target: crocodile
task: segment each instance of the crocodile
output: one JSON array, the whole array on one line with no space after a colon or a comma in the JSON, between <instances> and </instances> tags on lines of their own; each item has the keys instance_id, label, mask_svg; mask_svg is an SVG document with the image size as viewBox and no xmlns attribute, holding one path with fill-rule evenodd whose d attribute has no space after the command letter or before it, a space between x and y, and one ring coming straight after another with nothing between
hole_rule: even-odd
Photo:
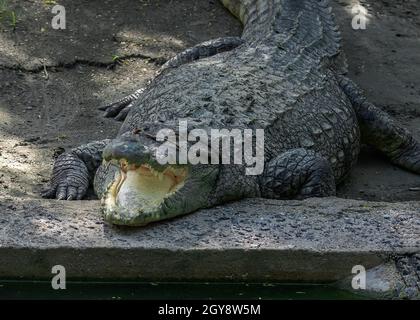
<instances>
[{"instance_id":1,"label":"crocodile","mask_svg":"<svg viewBox=\"0 0 420 320\"><path fill-rule=\"evenodd\" d=\"M117 137L77 147L59 156L54 163L51 181L42 193L43 197L64 200L82 200L91 184L100 200L105 221L117 225L140 226L248 197L259 197L277 199L298 199L334 196L338 185L345 180L357 161L361 144L366 143L383 153L392 163L420 175L420 145L409 132L378 107L369 102L360 88L346 76L347 64L334 14L327 0L221 0L224 6L243 22L242 37L225 37L201 43L178 54L163 65L157 74L147 85L128 96L101 108L107 116L123 122ZM243 164L161 164L156 157L156 151L161 143L156 138L162 128L176 128L180 119L188 120L189 130L200 129L204 130L230 128L264 130L264 169L261 175L247 175Z\"/></svg>"}]
</instances>

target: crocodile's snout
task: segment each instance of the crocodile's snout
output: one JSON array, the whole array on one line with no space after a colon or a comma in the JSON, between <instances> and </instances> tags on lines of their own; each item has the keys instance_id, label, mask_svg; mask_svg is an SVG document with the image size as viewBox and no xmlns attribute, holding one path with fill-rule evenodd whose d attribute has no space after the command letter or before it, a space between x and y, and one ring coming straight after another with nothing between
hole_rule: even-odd
<instances>
[{"instance_id":1,"label":"crocodile's snout","mask_svg":"<svg viewBox=\"0 0 420 320\"><path fill-rule=\"evenodd\" d=\"M137 134L128 134L111 141L103 151L103 159L118 168L111 183L107 187L107 189L102 197L102 206L105 219L114 224L138 226L145 225L151 222L169 218L185 211L189 207L186 203L189 195L184 188L186 184L191 184L189 166L161 164L156 160L156 154L159 144L149 136Z\"/></svg>"},{"instance_id":2,"label":"crocodile's snout","mask_svg":"<svg viewBox=\"0 0 420 320\"><path fill-rule=\"evenodd\" d=\"M206 207L212 197L211 193L214 188L218 173L218 166L209 165L205 166L198 165L160 164L156 159L156 151L159 145L156 141L148 136L138 135L126 135L118 138L109 143L103 152L103 158L105 162L113 165L116 169L102 196L102 206L105 219L113 224L138 226L192 212L198 209Z\"/></svg>"}]
</instances>

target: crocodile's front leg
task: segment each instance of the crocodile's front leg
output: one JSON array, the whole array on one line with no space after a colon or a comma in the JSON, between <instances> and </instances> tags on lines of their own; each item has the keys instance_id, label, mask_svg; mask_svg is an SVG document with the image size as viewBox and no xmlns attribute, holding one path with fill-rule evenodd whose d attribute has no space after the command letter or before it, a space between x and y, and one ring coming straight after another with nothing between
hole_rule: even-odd
<instances>
[{"instance_id":1,"label":"crocodile's front leg","mask_svg":"<svg viewBox=\"0 0 420 320\"><path fill-rule=\"evenodd\" d=\"M60 200L81 200L85 195L88 189L89 185L93 180L96 171L102 161L102 151L110 141L109 139L93 142L73 149L69 152L61 155L57 158L54 165L52 177L49 184L42 192L42 196L45 198L56 198Z\"/></svg>"},{"instance_id":2,"label":"crocodile's front leg","mask_svg":"<svg viewBox=\"0 0 420 320\"><path fill-rule=\"evenodd\" d=\"M334 175L329 162L324 158L313 151L304 149L294 149L281 154L270 161L266 166L260 182L260 188L262 196L267 198L284 199L303 199L311 197L323 197L336 195L336 187Z\"/></svg>"},{"instance_id":3,"label":"crocodile's front leg","mask_svg":"<svg viewBox=\"0 0 420 320\"><path fill-rule=\"evenodd\" d=\"M204 58L212 56L224 52L229 51L237 47L244 42L240 37L225 37L206 41L185 50L169 60L158 70L156 76L169 69L173 69L185 64ZM99 110L105 111L104 116L110 118L114 118L118 121L123 121L136 100L139 99L145 88L142 88L137 90L133 93L115 102L99 108Z\"/></svg>"}]
</instances>

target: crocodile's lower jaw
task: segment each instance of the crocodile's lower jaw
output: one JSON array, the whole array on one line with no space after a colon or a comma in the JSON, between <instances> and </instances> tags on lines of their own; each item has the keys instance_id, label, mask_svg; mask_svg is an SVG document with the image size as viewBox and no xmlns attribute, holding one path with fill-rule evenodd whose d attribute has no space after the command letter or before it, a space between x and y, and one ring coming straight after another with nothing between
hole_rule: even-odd
<instances>
[{"instance_id":1,"label":"crocodile's lower jaw","mask_svg":"<svg viewBox=\"0 0 420 320\"><path fill-rule=\"evenodd\" d=\"M168 167L163 171L160 172L145 164L140 166L132 166L127 170L128 166L122 165L118 176L109 188L102 201L104 215L106 220L114 224L121 225L141 226L156 221L162 220L168 218L166 210L169 202L176 205L176 201L170 201L183 186L188 174L186 169Z\"/></svg>"}]
</instances>

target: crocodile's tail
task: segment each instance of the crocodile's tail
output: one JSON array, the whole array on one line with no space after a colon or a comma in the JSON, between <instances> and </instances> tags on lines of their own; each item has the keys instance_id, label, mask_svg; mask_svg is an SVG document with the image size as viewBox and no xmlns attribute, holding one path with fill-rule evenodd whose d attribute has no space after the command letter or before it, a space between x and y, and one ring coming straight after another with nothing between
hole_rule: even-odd
<instances>
[{"instance_id":1,"label":"crocodile's tail","mask_svg":"<svg viewBox=\"0 0 420 320\"><path fill-rule=\"evenodd\" d=\"M335 68L343 74L346 70L345 58L341 48L341 36L328 0L221 0L222 3L236 16L240 19L244 26L243 39L252 42L256 42L267 39L275 42L275 44L285 50L296 51L297 56L302 53L314 55L320 58L337 58L332 60Z\"/></svg>"}]
</instances>

